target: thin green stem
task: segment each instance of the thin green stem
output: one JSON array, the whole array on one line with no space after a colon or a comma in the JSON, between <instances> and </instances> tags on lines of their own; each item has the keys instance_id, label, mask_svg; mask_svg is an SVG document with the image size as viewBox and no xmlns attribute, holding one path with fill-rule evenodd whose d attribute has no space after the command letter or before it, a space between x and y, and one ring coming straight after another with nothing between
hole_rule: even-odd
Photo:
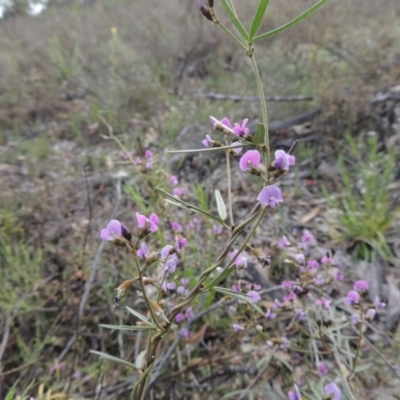
<instances>
[{"instance_id":1,"label":"thin green stem","mask_svg":"<svg viewBox=\"0 0 400 400\"><path fill-rule=\"evenodd\" d=\"M164 330L159 323L155 314L152 306L149 299L148 299L143 280L142 272L136 255L133 248L130 248L132 254L134 259L135 265L137 269L139 277L139 283L143 294L143 298L144 298L150 313L154 322L160 331L164 332Z\"/></svg>"},{"instance_id":2,"label":"thin green stem","mask_svg":"<svg viewBox=\"0 0 400 400\"><path fill-rule=\"evenodd\" d=\"M220 22L218 18L214 15L215 23L221 26L221 27L228 35L229 36L245 50L247 51L247 49L246 45L239 40L225 25Z\"/></svg>"},{"instance_id":3,"label":"thin green stem","mask_svg":"<svg viewBox=\"0 0 400 400\"><path fill-rule=\"evenodd\" d=\"M231 183L231 177L230 158L229 151L226 151L226 155L227 173L228 193L228 207L230 222L230 226L234 226L233 212L233 208L232 204L233 204L232 198Z\"/></svg>"},{"instance_id":4,"label":"thin green stem","mask_svg":"<svg viewBox=\"0 0 400 400\"><path fill-rule=\"evenodd\" d=\"M264 142L266 149L266 166L270 165L270 153L269 138L268 119L267 108L265 96L260 74L258 68L255 57L253 48L249 48L248 52L252 65L258 90L261 103L262 117L263 124L265 128L264 138ZM267 167L268 175L268 181L269 179L269 172Z\"/></svg>"}]
</instances>

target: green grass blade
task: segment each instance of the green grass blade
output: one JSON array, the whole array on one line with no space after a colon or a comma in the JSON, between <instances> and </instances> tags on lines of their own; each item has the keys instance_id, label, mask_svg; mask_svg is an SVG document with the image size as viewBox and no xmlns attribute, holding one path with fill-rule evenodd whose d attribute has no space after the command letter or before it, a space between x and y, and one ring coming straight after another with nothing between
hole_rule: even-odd
<instances>
[{"instance_id":1,"label":"green grass blade","mask_svg":"<svg viewBox=\"0 0 400 400\"><path fill-rule=\"evenodd\" d=\"M319 2L289 22L285 24L280 27L268 32L255 37L253 40L253 42L270 37L279 33L295 25L303 20L312 14L324 5L327 1L328 0L320 0Z\"/></svg>"},{"instance_id":2,"label":"green grass blade","mask_svg":"<svg viewBox=\"0 0 400 400\"><path fill-rule=\"evenodd\" d=\"M151 321L147 318L141 314L137 312L131 308L127 306L126 305L126 309L132 314L143 322L149 325L152 325Z\"/></svg>"},{"instance_id":3,"label":"green grass blade","mask_svg":"<svg viewBox=\"0 0 400 400\"><path fill-rule=\"evenodd\" d=\"M154 325L134 325L130 326L124 325L117 325L105 324L101 324L98 326L103 327L109 329L124 331L137 331L154 330L158 328Z\"/></svg>"},{"instance_id":4,"label":"green grass blade","mask_svg":"<svg viewBox=\"0 0 400 400\"><path fill-rule=\"evenodd\" d=\"M221 0L222 5L224 6L225 10L227 13L233 24L239 33L242 38L247 42L249 41L249 36L247 32L240 21L237 17L235 13L230 6L227 1L228 0Z\"/></svg>"},{"instance_id":5,"label":"green grass blade","mask_svg":"<svg viewBox=\"0 0 400 400\"><path fill-rule=\"evenodd\" d=\"M249 41L252 42L253 39L257 33L265 14L267 7L269 3L269 0L260 0L252 25L250 29L249 37Z\"/></svg>"},{"instance_id":6,"label":"green grass blade","mask_svg":"<svg viewBox=\"0 0 400 400\"><path fill-rule=\"evenodd\" d=\"M90 350L90 353L95 354L102 358L106 359L106 360L115 362L126 365L127 366L136 370L138 369L133 365L133 364L121 359L117 357L112 356L102 352L94 350Z\"/></svg>"}]
</instances>

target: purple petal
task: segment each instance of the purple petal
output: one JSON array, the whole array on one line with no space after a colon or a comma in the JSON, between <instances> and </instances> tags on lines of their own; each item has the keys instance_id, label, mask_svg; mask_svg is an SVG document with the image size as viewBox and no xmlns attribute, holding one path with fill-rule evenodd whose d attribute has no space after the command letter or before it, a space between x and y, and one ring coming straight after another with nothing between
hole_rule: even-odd
<instances>
[{"instance_id":1,"label":"purple petal","mask_svg":"<svg viewBox=\"0 0 400 400\"><path fill-rule=\"evenodd\" d=\"M275 208L279 203L283 201L281 190L277 186L273 185L269 185L269 186L264 187L258 196L257 199L263 207L270 206L271 208Z\"/></svg>"},{"instance_id":2,"label":"purple petal","mask_svg":"<svg viewBox=\"0 0 400 400\"><path fill-rule=\"evenodd\" d=\"M138 227L141 228L145 227L146 226L147 218L145 216L138 213L136 213L137 223L138 221Z\"/></svg>"}]
</instances>

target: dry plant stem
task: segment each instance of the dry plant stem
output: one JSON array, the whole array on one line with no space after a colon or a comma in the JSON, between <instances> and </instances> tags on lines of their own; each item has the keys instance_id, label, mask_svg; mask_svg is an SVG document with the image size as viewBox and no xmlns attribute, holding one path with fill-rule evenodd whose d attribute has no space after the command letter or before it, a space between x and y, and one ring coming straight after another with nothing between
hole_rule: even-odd
<instances>
[{"instance_id":1,"label":"dry plant stem","mask_svg":"<svg viewBox=\"0 0 400 400\"><path fill-rule=\"evenodd\" d=\"M267 149L266 154L266 166L270 165L270 153L269 140L268 119L267 108L266 103L265 96L260 74L258 68L255 58L254 52L254 48L250 47L248 51L248 55L251 61L259 93L260 100L261 102L262 118L265 130L264 137L264 143ZM268 174L269 179L269 172L267 168Z\"/></svg>"}]
</instances>

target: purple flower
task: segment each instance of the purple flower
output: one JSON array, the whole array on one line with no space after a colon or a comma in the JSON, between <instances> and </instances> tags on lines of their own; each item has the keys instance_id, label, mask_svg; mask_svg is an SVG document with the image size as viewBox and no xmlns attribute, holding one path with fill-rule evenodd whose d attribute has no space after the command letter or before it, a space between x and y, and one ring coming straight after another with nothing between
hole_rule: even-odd
<instances>
[{"instance_id":1,"label":"purple flower","mask_svg":"<svg viewBox=\"0 0 400 400\"><path fill-rule=\"evenodd\" d=\"M242 137L244 137L249 134L249 130L247 127L248 120L246 117L242 122L241 126L239 123L235 123L235 125L233 129L233 133L237 136Z\"/></svg>"},{"instance_id":2,"label":"purple flower","mask_svg":"<svg viewBox=\"0 0 400 400\"><path fill-rule=\"evenodd\" d=\"M334 273L334 278L338 281L343 281L344 277L344 275L342 273L341 274L337 268L335 270L334 268L333 275Z\"/></svg>"},{"instance_id":3,"label":"purple flower","mask_svg":"<svg viewBox=\"0 0 400 400\"><path fill-rule=\"evenodd\" d=\"M169 290L171 291L176 289L176 285L175 282L164 282L163 287L164 290Z\"/></svg>"},{"instance_id":4,"label":"purple flower","mask_svg":"<svg viewBox=\"0 0 400 400\"><path fill-rule=\"evenodd\" d=\"M237 285L232 285L231 289L236 292L240 292L240 287Z\"/></svg>"},{"instance_id":5,"label":"purple flower","mask_svg":"<svg viewBox=\"0 0 400 400\"><path fill-rule=\"evenodd\" d=\"M317 261L313 259L312 259L307 262L307 266L310 270L315 269L316 269L320 266L319 265L318 261Z\"/></svg>"},{"instance_id":6,"label":"purple flower","mask_svg":"<svg viewBox=\"0 0 400 400\"><path fill-rule=\"evenodd\" d=\"M300 321L303 321L307 319L307 312L306 312L303 310L299 308L295 310L295 314L296 318Z\"/></svg>"},{"instance_id":7,"label":"purple flower","mask_svg":"<svg viewBox=\"0 0 400 400\"><path fill-rule=\"evenodd\" d=\"M149 150L146 150L144 156L146 159L151 159L153 157L153 153Z\"/></svg>"},{"instance_id":8,"label":"purple flower","mask_svg":"<svg viewBox=\"0 0 400 400\"><path fill-rule=\"evenodd\" d=\"M189 283L189 279L185 278L183 278L182 277L181 282L183 286L187 286Z\"/></svg>"},{"instance_id":9,"label":"purple flower","mask_svg":"<svg viewBox=\"0 0 400 400\"><path fill-rule=\"evenodd\" d=\"M213 232L215 235L219 235L222 234L223 230L223 227L218 225L213 225L213 229L212 227Z\"/></svg>"},{"instance_id":10,"label":"purple flower","mask_svg":"<svg viewBox=\"0 0 400 400\"><path fill-rule=\"evenodd\" d=\"M176 290L177 293L182 295L183 294L184 294L186 290L184 286L178 286Z\"/></svg>"},{"instance_id":11,"label":"purple flower","mask_svg":"<svg viewBox=\"0 0 400 400\"><path fill-rule=\"evenodd\" d=\"M322 308L329 309L331 304L330 305L331 301L330 300L324 297L320 297L322 298L316 300L316 304L322 307Z\"/></svg>"},{"instance_id":12,"label":"purple flower","mask_svg":"<svg viewBox=\"0 0 400 400\"><path fill-rule=\"evenodd\" d=\"M234 134L233 130L231 128L231 124L228 118L225 117L221 120L219 120L212 116L210 116L210 120L214 128L214 129L222 131L227 131L233 134Z\"/></svg>"},{"instance_id":13,"label":"purple flower","mask_svg":"<svg viewBox=\"0 0 400 400\"><path fill-rule=\"evenodd\" d=\"M239 162L239 166L242 171L248 171L253 169L254 168L258 168L260 164L260 160L261 158L260 153L256 150L249 150L241 157Z\"/></svg>"},{"instance_id":14,"label":"purple flower","mask_svg":"<svg viewBox=\"0 0 400 400\"><path fill-rule=\"evenodd\" d=\"M292 292L289 293L283 297L283 301L287 303L292 302L294 302L296 299L296 294Z\"/></svg>"},{"instance_id":15,"label":"purple flower","mask_svg":"<svg viewBox=\"0 0 400 400\"><path fill-rule=\"evenodd\" d=\"M258 292L257 292L253 290L246 293L247 297L249 297L252 301L256 303L257 302L261 299L261 298Z\"/></svg>"},{"instance_id":16,"label":"purple flower","mask_svg":"<svg viewBox=\"0 0 400 400\"><path fill-rule=\"evenodd\" d=\"M369 288L369 286L367 282L363 280L360 280L356 281L353 287L354 289L355 290L360 293L367 292L368 292Z\"/></svg>"},{"instance_id":17,"label":"purple flower","mask_svg":"<svg viewBox=\"0 0 400 400\"><path fill-rule=\"evenodd\" d=\"M328 370L324 362L319 362L317 366L318 373L322 376L325 375L327 375L329 371Z\"/></svg>"},{"instance_id":18,"label":"purple flower","mask_svg":"<svg viewBox=\"0 0 400 400\"><path fill-rule=\"evenodd\" d=\"M294 256L294 257L296 261L300 264L303 264L305 260L305 257L303 253L300 253Z\"/></svg>"},{"instance_id":19,"label":"purple flower","mask_svg":"<svg viewBox=\"0 0 400 400\"><path fill-rule=\"evenodd\" d=\"M265 316L267 318L271 320L275 319L276 318L276 314L272 312L270 308L268 308L266 313Z\"/></svg>"},{"instance_id":20,"label":"purple flower","mask_svg":"<svg viewBox=\"0 0 400 400\"><path fill-rule=\"evenodd\" d=\"M190 321L193 320L194 316L194 314L192 308L193 307L188 307L185 313L185 316L189 322Z\"/></svg>"},{"instance_id":21,"label":"purple flower","mask_svg":"<svg viewBox=\"0 0 400 400\"><path fill-rule=\"evenodd\" d=\"M282 349L284 349L289 348L291 344L289 340L285 337L282 337L281 339L281 343L279 347Z\"/></svg>"},{"instance_id":22,"label":"purple flower","mask_svg":"<svg viewBox=\"0 0 400 400\"><path fill-rule=\"evenodd\" d=\"M351 306L359 303L360 296L359 296L358 292L354 291L349 291L344 301L345 304Z\"/></svg>"},{"instance_id":23,"label":"purple flower","mask_svg":"<svg viewBox=\"0 0 400 400\"><path fill-rule=\"evenodd\" d=\"M247 258L245 257L240 254L236 257L238 251L236 248L229 253L229 257L232 259L236 258L235 259L233 263L233 265L235 265L239 268L246 268L247 266Z\"/></svg>"},{"instance_id":24,"label":"purple flower","mask_svg":"<svg viewBox=\"0 0 400 400\"><path fill-rule=\"evenodd\" d=\"M191 335L189 331L186 327L185 327L180 330L180 335L186 339L187 340L189 339Z\"/></svg>"},{"instance_id":25,"label":"purple flower","mask_svg":"<svg viewBox=\"0 0 400 400\"><path fill-rule=\"evenodd\" d=\"M171 253L171 251L173 248L173 246L171 245L167 245L165 246L164 246L160 253L161 257L161 261L165 261Z\"/></svg>"},{"instance_id":26,"label":"purple flower","mask_svg":"<svg viewBox=\"0 0 400 400\"><path fill-rule=\"evenodd\" d=\"M142 242L139 249L137 251L137 256L141 258L146 258L150 255L150 251L147 245L143 242Z\"/></svg>"},{"instance_id":27,"label":"purple flower","mask_svg":"<svg viewBox=\"0 0 400 400\"><path fill-rule=\"evenodd\" d=\"M275 153L275 159L271 166L273 166L278 169L282 169L286 171L288 171L290 166L293 166L295 163L295 157L289 154L282 150L277 150Z\"/></svg>"},{"instance_id":28,"label":"purple flower","mask_svg":"<svg viewBox=\"0 0 400 400\"><path fill-rule=\"evenodd\" d=\"M302 242L306 243L314 241L314 236L307 230L305 230L302 237Z\"/></svg>"},{"instance_id":29,"label":"purple flower","mask_svg":"<svg viewBox=\"0 0 400 400\"><path fill-rule=\"evenodd\" d=\"M166 270L168 274L171 274L175 272L176 268L176 261L173 259L169 259L165 264L165 272Z\"/></svg>"},{"instance_id":30,"label":"purple flower","mask_svg":"<svg viewBox=\"0 0 400 400\"><path fill-rule=\"evenodd\" d=\"M283 199L281 191L277 186L273 185L269 185L269 186L264 187L257 197L257 199L263 207L265 207L269 206L270 208L274 208L280 203L284 200Z\"/></svg>"},{"instance_id":31,"label":"purple flower","mask_svg":"<svg viewBox=\"0 0 400 400\"><path fill-rule=\"evenodd\" d=\"M182 226L176 221L175 221L171 223L171 227L173 231L178 232L182 232L183 230Z\"/></svg>"},{"instance_id":32,"label":"purple flower","mask_svg":"<svg viewBox=\"0 0 400 400\"><path fill-rule=\"evenodd\" d=\"M385 308L387 304L386 303L386 302L381 301L379 297L380 296L376 296L375 301L374 299L374 304L377 309L381 309Z\"/></svg>"},{"instance_id":33,"label":"purple flower","mask_svg":"<svg viewBox=\"0 0 400 400\"><path fill-rule=\"evenodd\" d=\"M240 154L242 152L243 148L241 145L241 143L237 141L238 142L233 142L231 146L234 147L236 147L231 150L237 155Z\"/></svg>"},{"instance_id":34,"label":"purple flower","mask_svg":"<svg viewBox=\"0 0 400 400\"><path fill-rule=\"evenodd\" d=\"M353 326L355 326L362 321L361 320L361 319L359 315L355 314L351 315L350 319Z\"/></svg>"},{"instance_id":35,"label":"purple flower","mask_svg":"<svg viewBox=\"0 0 400 400\"><path fill-rule=\"evenodd\" d=\"M334 259L327 255L326 255L321 258L321 263L324 264L329 264L333 266L337 264L336 263Z\"/></svg>"},{"instance_id":36,"label":"purple flower","mask_svg":"<svg viewBox=\"0 0 400 400\"><path fill-rule=\"evenodd\" d=\"M274 302L273 308L275 309L279 309L281 308L281 304L279 300L277 299L275 299Z\"/></svg>"},{"instance_id":37,"label":"purple flower","mask_svg":"<svg viewBox=\"0 0 400 400\"><path fill-rule=\"evenodd\" d=\"M368 309L365 315L367 320L373 320L376 314L376 310L372 308L368 308Z\"/></svg>"},{"instance_id":38,"label":"purple flower","mask_svg":"<svg viewBox=\"0 0 400 400\"><path fill-rule=\"evenodd\" d=\"M179 323L185 320L185 315L182 313L178 313L175 318L175 322Z\"/></svg>"},{"instance_id":39,"label":"purple flower","mask_svg":"<svg viewBox=\"0 0 400 400\"><path fill-rule=\"evenodd\" d=\"M101 230L101 239L109 241L113 241L118 238L122 238L122 227L123 225L117 220L111 220L108 224L106 228Z\"/></svg>"},{"instance_id":40,"label":"purple flower","mask_svg":"<svg viewBox=\"0 0 400 400\"><path fill-rule=\"evenodd\" d=\"M325 281L324 278L320 277L322 276L318 276L314 278L314 284L318 286L319 286L323 285Z\"/></svg>"},{"instance_id":41,"label":"purple flower","mask_svg":"<svg viewBox=\"0 0 400 400\"><path fill-rule=\"evenodd\" d=\"M135 165L138 165L142 163L142 159L140 157L136 157L133 161L134 166Z\"/></svg>"},{"instance_id":42,"label":"purple flower","mask_svg":"<svg viewBox=\"0 0 400 400\"><path fill-rule=\"evenodd\" d=\"M335 383L331 383L327 385L324 388L327 395L330 395L332 400L340 400L341 398L341 392L340 390Z\"/></svg>"},{"instance_id":43,"label":"purple flower","mask_svg":"<svg viewBox=\"0 0 400 400\"><path fill-rule=\"evenodd\" d=\"M177 176L173 175L171 175L169 179L169 181L172 186L176 186L178 184L178 180Z\"/></svg>"},{"instance_id":44,"label":"purple flower","mask_svg":"<svg viewBox=\"0 0 400 400\"><path fill-rule=\"evenodd\" d=\"M289 396L289 400L302 400L302 397L300 392L297 386L298 385L294 385L295 389L295 391L289 391L288 396Z\"/></svg>"},{"instance_id":45,"label":"purple flower","mask_svg":"<svg viewBox=\"0 0 400 400\"><path fill-rule=\"evenodd\" d=\"M213 147L214 141L210 136L210 135L207 134L205 137L205 138L202 142L204 146L208 148Z\"/></svg>"},{"instance_id":46,"label":"purple flower","mask_svg":"<svg viewBox=\"0 0 400 400\"><path fill-rule=\"evenodd\" d=\"M177 236L175 236L175 251L176 249L177 253L180 253L181 249L187 245L187 239L185 238L181 238L181 239Z\"/></svg>"},{"instance_id":47,"label":"purple flower","mask_svg":"<svg viewBox=\"0 0 400 400\"><path fill-rule=\"evenodd\" d=\"M238 332L245 329L244 328L242 325L238 324L233 324L233 328L235 332Z\"/></svg>"},{"instance_id":48,"label":"purple flower","mask_svg":"<svg viewBox=\"0 0 400 400\"><path fill-rule=\"evenodd\" d=\"M150 232L154 232L158 230L159 218L156 214L152 213L149 218L145 217L145 216L138 213L136 213L136 217L138 222L138 227L140 228L144 228Z\"/></svg>"},{"instance_id":49,"label":"purple flower","mask_svg":"<svg viewBox=\"0 0 400 400\"><path fill-rule=\"evenodd\" d=\"M281 286L281 288L285 290L288 289L292 289L293 285L294 284L290 281L282 281Z\"/></svg>"},{"instance_id":50,"label":"purple flower","mask_svg":"<svg viewBox=\"0 0 400 400\"><path fill-rule=\"evenodd\" d=\"M290 243L287 237L286 236L282 236L282 238L280 242L278 243L278 247L280 248L284 248L291 245L290 244Z\"/></svg>"}]
</instances>

